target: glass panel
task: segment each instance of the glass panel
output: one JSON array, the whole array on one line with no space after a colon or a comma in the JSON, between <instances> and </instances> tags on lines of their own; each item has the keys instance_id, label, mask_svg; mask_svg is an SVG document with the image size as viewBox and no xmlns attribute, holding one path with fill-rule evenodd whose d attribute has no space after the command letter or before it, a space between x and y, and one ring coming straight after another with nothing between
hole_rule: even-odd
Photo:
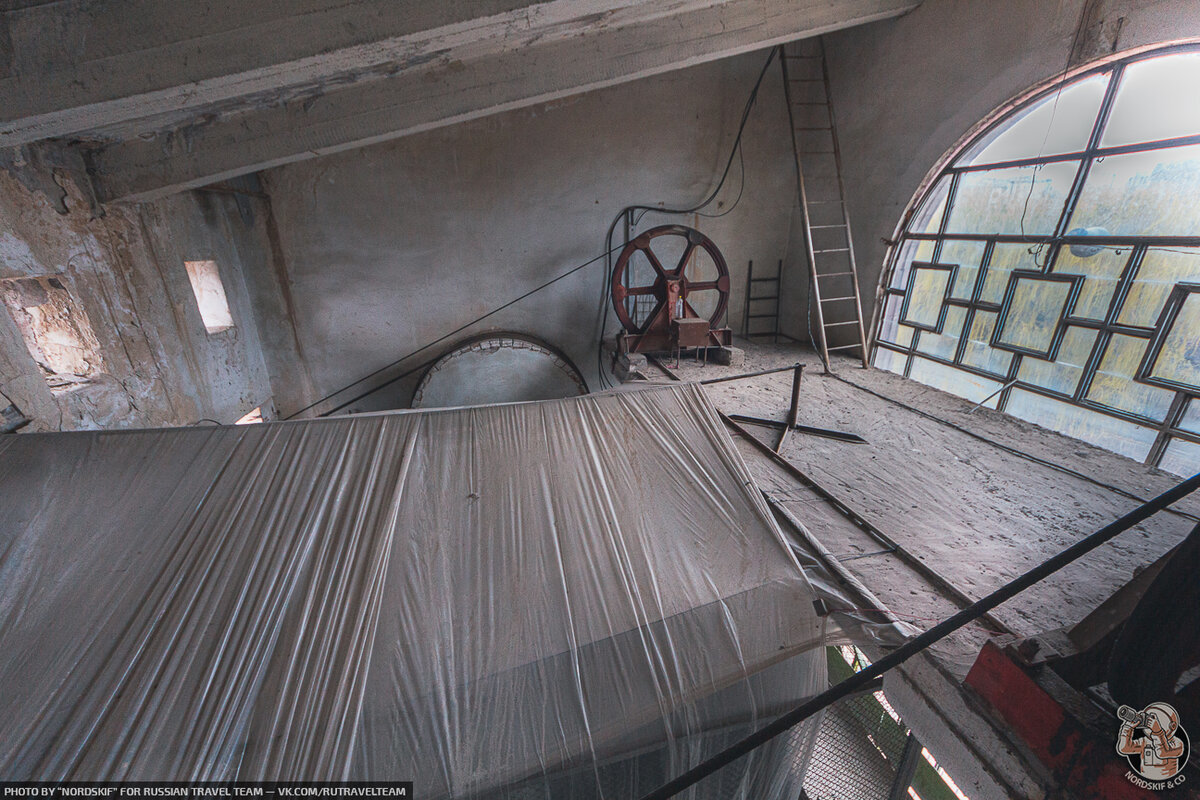
<instances>
[{"instance_id":1,"label":"glass panel","mask_svg":"<svg viewBox=\"0 0 1200 800\"><path fill-rule=\"evenodd\" d=\"M986 246L986 242L966 240L945 240L938 258L938 263L949 264L957 264L959 267L951 294L953 298L970 299L973 293L976 279Z\"/></svg>"},{"instance_id":2,"label":"glass panel","mask_svg":"<svg viewBox=\"0 0 1200 800\"><path fill-rule=\"evenodd\" d=\"M953 360L956 354L966 314L966 309L960 306L949 306L947 311L942 333L923 332L918 342L917 350L932 355L949 360Z\"/></svg>"},{"instance_id":3,"label":"glass panel","mask_svg":"<svg viewBox=\"0 0 1200 800\"><path fill-rule=\"evenodd\" d=\"M1193 399L1189 401L1179 425L1181 429L1200 434L1200 400Z\"/></svg>"},{"instance_id":4,"label":"glass panel","mask_svg":"<svg viewBox=\"0 0 1200 800\"><path fill-rule=\"evenodd\" d=\"M989 380L950 366L918 357L914 357L910 377L917 381L977 403L1002 387L1002 383ZM987 408L995 408L999 397L993 397L984 404Z\"/></svg>"},{"instance_id":5,"label":"glass panel","mask_svg":"<svg viewBox=\"0 0 1200 800\"><path fill-rule=\"evenodd\" d=\"M1115 235L1195 235L1200 228L1200 204L1195 200L1200 194L1200 144L1112 156L1096 160L1090 170L1069 227L1098 228Z\"/></svg>"},{"instance_id":6,"label":"glass panel","mask_svg":"<svg viewBox=\"0 0 1200 800\"><path fill-rule=\"evenodd\" d=\"M907 231L911 233L939 233L947 196L951 182L951 177L947 175L937 181L908 226Z\"/></svg>"},{"instance_id":7,"label":"glass panel","mask_svg":"<svg viewBox=\"0 0 1200 800\"><path fill-rule=\"evenodd\" d=\"M947 287L952 275L952 270L922 266L915 266L914 271L913 286L903 322L933 328L937 327Z\"/></svg>"},{"instance_id":8,"label":"glass panel","mask_svg":"<svg viewBox=\"0 0 1200 800\"><path fill-rule=\"evenodd\" d=\"M1078 167L1078 162L1073 161L1027 167L1011 168L965 173L961 174L947 229L948 233L962 233L1048 235L1052 233L1057 223Z\"/></svg>"},{"instance_id":9,"label":"glass panel","mask_svg":"<svg viewBox=\"0 0 1200 800\"><path fill-rule=\"evenodd\" d=\"M1200 282L1200 248L1172 248L1168 249L1148 249L1133 281L1117 320L1123 324L1147 327L1155 326L1165 303L1176 282Z\"/></svg>"},{"instance_id":10,"label":"glass panel","mask_svg":"<svg viewBox=\"0 0 1200 800\"><path fill-rule=\"evenodd\" d=\"M1006 376L1014 356L1011 352L992 348L990 344L998 314L990 311L977 310L972 322L967 344L962 359L963 363L997 375Z\"/></svg>"},{"instance_id":11,"label":"glass panel","mask_svg":"<svg viewBox=\"0 0 1200 800\"><path fill-rule=\"evenodd\" d=\"M1072 315L1081 318L1102 321L1106 319L1107 313L1120 276L1130 258L1131 248L1095 247L1076 245L1060 249L1052 270L1056 274L1085 275Z\"/></svg>"},{"instance_id":12,"label":"glass panel","mask_svg":"<svg viewBox=\"0 0 1200 800\"><path fill-rule=\"evenodd\" d=\"M980 301L1001 304L1009 281L1009 273L1015 269L1039 271L1038 258L1044 259L1044 245L1033 245L1009 243L1000 243L994 247L980 295Z\"/></svg>"},{"instance_id":13,"label":"glass panel","mask_svg":"<svg viewBox=\"0 0 1200 800\"><path fill-rule=\"evenodd\" d=\"M1046 155L1055 155L1082 151L1086 148L1110 75L1106 73L1087 78L1061 88L1007 118L997 129L969 148L955 165L971 165L1001 162Z\"/></svg>"},{"instance_id":14,"label":"glass panel","mask_svg":"<svg viewBox=\"0 0 1200 800\"><path fill-rule=\"evenodd\" d=\"M877 349L874 361L874 366L878 368L898 374L903 375L908 355L881 347Z\"/></svg>"},{"instance_id":15,"label":"glass panel","mask_svg":"<svg viewBox=\"0 0 1200 800\"><path fill-rule=\"evenodd\" d=\"M1200 133L1200 103L1196 102L1196 88L1200 83L1200 53L1184 53L1148 59L1130 64L1125 71L1100 145L1105 147L1177 137Z\"/></svg>"},{"instance_id":16,"label":"glass panel","mask_svg":"<svg viewBox=\"0 0 1200 800\"><path fill-rule=\"evenodd\" d=\"M1071 404L1015 388L1010 395L1005 411L1020 418L1049 429L1080 439L1139 461L1144 461L1157 436L1154 430Z\"/></svg>"},{"instance_id":17,"label":"glass panel","mask_svg":"<svg viewBox=\"0 0 1200 800\"><path fill-rule=\"evenodd\" d=\"M1200 444L1181 439L1171 439L1164 453L1158 468L1187 478L1200 472Z\"/></svg>"},{"instance_id":18,"label":"glass panel","mask_svg":"<svg viewBox=\"0 0 1200 800\"><path fill-rule=\"evenodd\" d=\"M1072 284L1065 281L1022 276L1017 279L1008 310L996 343L1043 353L1049 352L1072 290Z\"/></svg>"},{"instance_id":19,"label":"glass panel","mask_svg":"<svg viewBox=\"0 0 1200 800\"><path fill-rule=\"evenodd\" d=\"M908 240L903 244L890 284L890 288L907 289L908 274L913 261L926 262L932 261L935 242L927 240Z\"/></svg>"},{"instance_id":20,"label":"glass panel","mask_svg":"<svg viewBox=\"0 0 1200 800\"><path fill-rule=\"evenodd\" d=\"M1200 294L1194 292L1188 294L1165 339L1151 370L1151 376L1191 387L1200 388Z\"/></svg>"},{"instance_id":21,"label":"glass panel","mask_svg":"<svg viewBox=\"0 0 1200 800\"><path fill-rule=\"evenodd\" d=\"M1089 399L1109 407L1142 415L1160 421L1164 418L1174 397L1174 392L1162 388L1134 382L1133 377L1144 355L1149 340L1113 334L1098 367L1087 395Z\"/></svg>"},{"instance_id":22,"label":"glass panel","mask_svg":"<svg viewBox=\"0 0 1200 800\"><path fill-rule=\"evenodd\" d=\"M899 324L899 315L903 300L901 295L888 295L885 304L885 309L880 330L879 340L893 343L907 348L912 340L914 331L912 327Z\"/></svg>"},{"instance_id":23,"label":"glass panel","mask_svg":"<svg viewBox=\"0 0 1200 800\"><path fill-rule=\"evenodd\" d=\"M1092 329L1070 326L1066 331L1055 361L1052 362L1032 357L1023 358L1018 371L1018 379L1066 395L1073 395L1092 351L1098 332Z\"/></svg>"}]
</instances>

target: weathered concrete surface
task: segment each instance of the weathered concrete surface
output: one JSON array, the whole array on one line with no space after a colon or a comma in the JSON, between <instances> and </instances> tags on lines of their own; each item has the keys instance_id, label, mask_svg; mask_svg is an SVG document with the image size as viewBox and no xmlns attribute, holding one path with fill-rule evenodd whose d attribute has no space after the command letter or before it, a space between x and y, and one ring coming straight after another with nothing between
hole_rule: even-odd
<instances>
[{"instance_id":1,"label":"weathered concrete surface","mask_svg":"<svg viewBox=\"0 0 1200 800\"><path fill-rule=\"evenodd\" d=\"M826 41L845 172L847 197L854 231L866 317L870 319L885 252L884 239L891 239L905 208L928 174L980 120L1004 103L1037 84L1062 74L1073 57L1094 57L1146 45L1200 36L1200 7L1190 0L1092 0L1085 19L1083 0L970 3L947 0L929 0L910 15L828 36Z\"/></svg>"},{"instance_id":2,"label":"weathered concrete surface","mask_svg":"<svg viewBox=\"0 0 1200 800\"><path fill-rule=\"evenodd\" d=\"M144 199L240 174L352 148L690 66L902 13L912 8L918 0L678 0L659 2L552 1L358 47L356 55L336 50L314 57L316 66L280 65L267 70L204 80L147 94L142 102L111 101L121 107L73 135L104 144L93 157L99 195L104 199ZM333 12L296 17L304 24L294 35L315 39L311 26L330 15L361 27L363 7L380 5L360 0ZM249 31L240 29L181 46L205 65L210 50L222 52ZM379 12L382 31L399 26L412 2ZM291 18L280 33L259 31L288 48L297 20ZM182 119L178 111L162 116L159 110L199 98ZM171 64L147 66L146 71L172 77Z\"/></svg>"},{"instance_id":3,"label":"weathered concrete surface","mask_svg":"<svg viewBox=\"0 0 1200 800\"><path fill-rule=\"evenodd\" d=\"M100 372L67 389L52 393L8 308L0 306L0 406L12 403L34 420L24 431L61 430L195 424L204 419L230 423L258 405L271 405L271 390L258 337L255 308L270 308L270 287L260 287L254 300L242 280L248 265L257 271L266 251L265 239L239 215L232 197L188 193L146 206L111 209L104 218L93 217L88 200L70 174L61 170L36 176L41 167L29 164L0 171L0 280L51 276L67 289L94 333ZM212 259L218 263L236 326L215 335L206 334L184 267L184 260ZM56 188L50 196L28 186Z\"/></svg>"},{"instance_id":4,"label":"weathered concrete surface","mask_svg":"<svg viewBox=\"0 0 1200 800\"><path fill-rule=\"evenodd\" d=\"M621 208L632 202L686 207L704 198L713 188L729 154L745 100L767 57L765 51L719 62L270 171L264 178L277 218L300 342L312 371L316 397L302 398L288 386L276 386L279 409L295 409L335 391L603 252L605 231ZM641 230L669 221L699 227L721 247L732 273L731 328L740 328L746 261L774 264L786 254L795 183L780 72L771 66L743 139L746 175L743 189L738 162L711 213L732 212L718 218L645 215ZM609 309L604 259L312 411L326 410L440 354L461 338L487 330L511 330L533 335L565 351L596 389L599 308ZM404 408L421 371L350 409Z\"/></svg>"}]
</instances>

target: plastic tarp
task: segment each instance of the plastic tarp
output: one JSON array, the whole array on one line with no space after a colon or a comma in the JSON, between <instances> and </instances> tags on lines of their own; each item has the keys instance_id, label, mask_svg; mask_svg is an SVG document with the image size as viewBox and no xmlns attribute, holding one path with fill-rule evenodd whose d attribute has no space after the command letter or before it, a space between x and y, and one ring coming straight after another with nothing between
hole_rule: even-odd
<instances>
[{"instance_id":1,"label":"plastic tarp","mask_svg":"<svg viewBox=\"0 0 1200 800\"><path fill-rule=\"evenodd\" d=\"M0 436L0 779L413 780L418 798L478 796L609 796L616 764L621 791L646 788L696 763L722 739L760 724L824 686L823 625L813 608L811 588L701 388L683 385L554 401L229 427ZM797 777L791 751L759 759L759 774L738 777L743 796Z\"/></svg>"}]
</instances>

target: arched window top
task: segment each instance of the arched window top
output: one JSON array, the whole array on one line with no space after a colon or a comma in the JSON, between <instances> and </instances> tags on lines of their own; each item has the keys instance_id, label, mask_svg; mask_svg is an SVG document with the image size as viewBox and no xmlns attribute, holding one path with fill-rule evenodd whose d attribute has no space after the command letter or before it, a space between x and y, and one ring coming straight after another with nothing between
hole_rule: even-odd
<instances>
[{"instance_id":1,"label":"arched window top","mask_svg":"<svg viewBox=\"0 0 1200 800\"><path fill-rule=\"evenodd\" d=\"M1200 44L1141 53L1091 68L1014 106L949 157L927 190L916 198L884 274L884 301L875 335L875 365L1182 475L1200 470L1200 154Z\"/></svg>"}]
</instances>

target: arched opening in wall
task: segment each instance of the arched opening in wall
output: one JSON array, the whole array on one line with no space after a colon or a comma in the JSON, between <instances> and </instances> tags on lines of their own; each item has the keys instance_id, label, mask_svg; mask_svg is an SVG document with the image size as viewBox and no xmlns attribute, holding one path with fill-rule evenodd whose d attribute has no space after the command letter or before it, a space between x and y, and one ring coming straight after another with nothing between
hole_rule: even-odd
<instances>
[{"instance_id":1,"label":"arched opening in wall","mask_svg":"<svg viewBox=\"0 0 1200 800\"><path fill-rule=\"evenodd\" d=\"M581 372L566 355L553 346L534 337L512 332L498 332L470 338L461 342L431 365L418 384L411 403L412 408L454 407L500 403L555 399L586 394L588 389Z\"/></svg>"},{"instance_id":2,"label":"arched opening in wall","mask_svg":"<svg viewBox=\"0 0 1200 800\"><path fill-rule=\"evenodd\" d=\"M1087 68L997 113L995 121L948 156L926 190L914 198L882 279L881 308L874 333L875 365L1155 466L1183 476L1200 472L1200 91L1200 42L1145 51Z\"/></svg>"}]
</instances>

